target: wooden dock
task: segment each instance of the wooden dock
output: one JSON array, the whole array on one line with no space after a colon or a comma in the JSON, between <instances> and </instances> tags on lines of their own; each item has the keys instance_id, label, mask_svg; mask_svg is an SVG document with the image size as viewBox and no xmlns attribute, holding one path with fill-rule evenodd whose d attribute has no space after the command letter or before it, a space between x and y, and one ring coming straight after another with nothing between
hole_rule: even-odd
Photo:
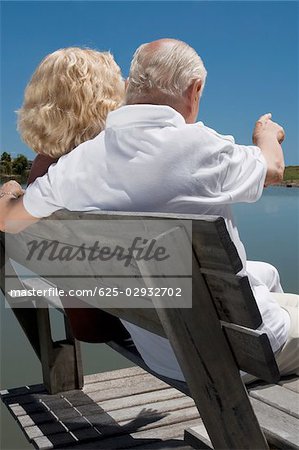
<instances>
[{"instance_id":1,"label":"wooden dock","mask_svg":"<svg viewBox=\"0 0 299 450\"><path fill-rule=\"evenodd\" d=\"M1 398L33 446L39 449L65 448L88 449L127 449L138 447L145 449L163 449L178 448L184 450L191 450L191 447L184 443L183 438L185 429L199 424L200 420L193 400L140 368L134 367L86 376L83 390L70 391L54 395L47 394L43 385L28 386L1 391Z\"/></svg>"},{"instance_id":2,"label":"wooden dock","mask_svg":"<svg viewBox=\"0 0 299 450\"><path fill-rule=\"evenodd\" d=\"M194 431L189 432L188 441L193 444L192 433L205 432L202 422L192 399L140 368L135 367L85 376L83 390L73 390L49 396L42 384L0 391L1 398L21 428L30 443L36 448L45 450L54 448L83 449L100 449L109 450L138 448L147 449L168 449L177 448L184 450L192 449L184 440L184 429L192 427ZM278 385L259 385L250 389L251 401L263 429L270 438L271 448L298 449L299 385L298 377L284 378ZM279 442L278 436L284 436L284 447L274 445ZM207 449L210 442L207 436Z\"/></svg>"}]
</instances>

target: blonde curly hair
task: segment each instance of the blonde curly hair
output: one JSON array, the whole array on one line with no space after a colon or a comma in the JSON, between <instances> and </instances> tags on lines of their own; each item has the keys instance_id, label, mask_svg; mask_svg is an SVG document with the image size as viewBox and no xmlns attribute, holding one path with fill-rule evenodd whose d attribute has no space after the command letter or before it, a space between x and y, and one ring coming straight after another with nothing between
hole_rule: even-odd
<instances>
[{"instance_id":1,"label":"blonde curly hair","mask_svg":"<svg viewBox=\"0 0 299 450\"><path fill-rule=\"evenodd\" d=\"M122 105L125 93L125 88L120 69L109 52L100 52L86 48L70 47L57 50L45 57L35 71L25 90L24 103L18 113L18 129L24 142L36 152L42 154L57 158L69 152L81 143L94 137L103 130L108 113Z\"/></svg>"}]
</instances>

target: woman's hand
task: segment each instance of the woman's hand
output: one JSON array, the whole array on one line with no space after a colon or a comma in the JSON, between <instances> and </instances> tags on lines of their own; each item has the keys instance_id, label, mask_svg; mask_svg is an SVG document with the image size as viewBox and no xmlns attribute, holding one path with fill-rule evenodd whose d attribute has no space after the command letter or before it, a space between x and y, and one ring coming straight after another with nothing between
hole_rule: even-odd
<instances>
[{"instance_id":1,"label":"woman's hand","mask_svg":"<svg viewBox=\"0 0 299 450\"><path fill-rule=\"evenodd\" d=\"M20 184L13 180L4 184L0 189L0 231L3 231L11 233L17 233L21 231L31 224L37 222L39 219L32 216L28 213L23 204L23 195L25 192L20 185Z\"/></svg>"},{"instance_id":2,"label":"woman's hand","mask_svg":"<svg viewBox=\"0 0 299 450\"><path fill-rule=\"evenodd\" d=\"M24 190L22 188L20 184L13 180L12 180L3 184L0 190L0 198L7 197L5 196L10 196L14 198L17 198L23 195L24 194Z\"/></svg>"}]
</instances>

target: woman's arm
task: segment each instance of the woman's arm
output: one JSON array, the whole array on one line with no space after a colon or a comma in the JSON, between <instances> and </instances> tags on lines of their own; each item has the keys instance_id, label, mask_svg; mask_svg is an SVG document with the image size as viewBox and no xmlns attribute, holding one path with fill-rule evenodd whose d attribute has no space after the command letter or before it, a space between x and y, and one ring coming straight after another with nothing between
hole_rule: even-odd
<instances>
[{"instance_id":1,"label":"woman's arm","mask_svg":"<svg viewBox=\"0 0 299 450\"><path fill-rule=\"evenodd\" d=\"M25 209L22 197L24 192L20 185L15 181L11 180L3 185L0 191L0 195L4 194L0 199L0 230L12 233L16 233L23 230L33 223L37 222L39 219L33 216ZM28 185L34 182L36 178L41 177L46 174L50 165L57 162L57 160L44 155L37 155L31 169L28 180Z\"/></svg>"},{"instance_id":2,"label":"woman's arm","mask_svg":"<svg viewBox=\"0 0 299 450\"><path fill-rule=\"evenodd\" d=\"M39 219L30 215L26 210L24 206L22 197L24 193L20 185L16 182L12 180L6 183L1 187L0 192L0 230L11 233L16 233L23 230L31 224L37 222Z\"/></svg>"}]
</instances>

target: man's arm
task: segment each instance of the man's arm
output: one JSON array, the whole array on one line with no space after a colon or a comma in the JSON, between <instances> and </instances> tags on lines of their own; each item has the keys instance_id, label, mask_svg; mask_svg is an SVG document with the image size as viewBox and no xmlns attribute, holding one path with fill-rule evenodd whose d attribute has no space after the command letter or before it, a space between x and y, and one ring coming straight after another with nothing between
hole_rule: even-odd
<instances>
[{"instance_id":1,"label":"man's arm","mask_svg":"<svg viewBox=\"0 0 299 450\"><path fill-rule=\"evenodd\" d=\"M271 120L271 113L261 116L260 118L256 123L253 133L253 143L260 148L267 164L267 172L265 182L265 186L273 185L281 183L283 179L284 170L285 168L283 152L280 144L283 142L285 135L283 128L279 125Z\"/></svg>"},{"instance_id":2,"label":"man's arm","mask_svg":"<svg viewBox=\"0 0 299 450\"><path fill-rule=\"evenodd\" d=\"M23 191L21 187L17 182L13 181L9 181L3 185L0 191L0 230L11 233L16 233L24 229L31 224L37 222L39 219L29 214L26 210L23 204Z\"/></svg>"}]
</instances>

